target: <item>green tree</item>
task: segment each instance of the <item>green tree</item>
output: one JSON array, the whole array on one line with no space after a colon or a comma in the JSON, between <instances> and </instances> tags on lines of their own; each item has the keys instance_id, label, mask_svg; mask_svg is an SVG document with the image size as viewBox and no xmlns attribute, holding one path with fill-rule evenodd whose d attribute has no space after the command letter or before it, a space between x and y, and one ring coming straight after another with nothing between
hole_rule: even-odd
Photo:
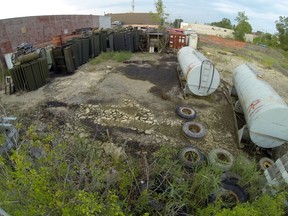
<instances>
[{"instance_id":1,"label":"green tree","mask_svg":"<svg viewBox=\"0 0 288 216\"><path fill-rule=\"evenodd\" d=\"M249 17L245 15L245 11L241 12L238 12L238 14L236 18L235 17L235 22L236 20L238 24L249 20L248 18Z\"/></svg>"},{"instance_id":2,"label":"green tree","mask_svg":"<svg viewBox=\"0 0 288 216\"><path fill-rule=\"evenodd\" d=\"M238 23L235 28L234 31L234 35L235 39L242 41L245 41L245 34L248 34L252 32L252 27L248 21L249 20L247 16L245 15L245 11L243 12L238 12L238 14L236 18L235 19Z\"/></svg>"},{"instance_id":3,"label":"green tree","mask_svg":"<svg viewBox=\"0 0 288 216\"><path fill-rule=\"evenodd\" d=\"M180 28L181 22L183 22L183 19L175 19L173 23L173 27L178 28Z\"/></svg>"},{"instance_id":4,"label":"green tree","mask_svg":"<svg viewBox=\"0 0 288 216\"><path fill-rule=\"evenodd\" d=\"M152 12L150 13L152 17L153 20L157 20L156 21L159 25L159 29L164 29L164 25L167 18L168 18L169 14L165 12L165 5L164 5L162 0L158 0L154 2L155 7L156 11L156 13L152 13Z\"/></svg>"},{"instance_id":5,"label":"green tree","mask_svg":"<svg viewBox=\"0 0 288 216\"><path fill-rule=\"evenodd\" d=\"M278 39L276 35L273 35L269 33L265 33L260 31L257 31L257 37L254 38L253 41L254 44L258 44L265 45L273 47L276 47L278 43Z\"/></svg>"},{"instance_id":6,"label":"green tree","mask_svg":"<svg viewBox=\"0 0 288 216\"><path fill-rule=\"evenodd\" d=\"M226 18L223 18L221 21L217 22L212 22L211 25L215 26L229 29L233 29L233 27L231 23L230 19Z\"/></svg>"},{"instance_id":7,"label":"green tree","mask_svg":"<svg viewBox=\"0 0 288 216\"><path fill-rule=\"evenodd\" d=\"M279 20L276 21L276 28L278 31L280 46L280 47L286 51L288 50L288 17L282 16L281 17L280 15Z\"/></svg>"}]
</instances>

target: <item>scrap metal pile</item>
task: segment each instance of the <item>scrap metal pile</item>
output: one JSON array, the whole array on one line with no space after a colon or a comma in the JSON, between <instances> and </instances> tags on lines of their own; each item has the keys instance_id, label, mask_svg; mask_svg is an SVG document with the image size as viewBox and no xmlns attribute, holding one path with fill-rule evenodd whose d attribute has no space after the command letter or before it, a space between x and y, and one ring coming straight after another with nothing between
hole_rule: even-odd
<instances>
[{"instance_id":1,"label":"scrap metal pile","mask_svg":"<svg viewBox=\"0 0 288 216\"><path fill-rule=\"evenodd\" d=\"M43 50L35 48L32 44L27 43L23 43L17 47L17 51L12 55L11 60L14 66L10 71L11 77L6 77L5 94L11 94L15 91L30 91L35 90L41 87L47 83L48 75L48 66L47 59L43 55Z\"/></svg>"},{"instance_id":2,"label":"scrap metal pile","mask_svg":"<svg viewBox=\"0 0 288 216\"><path fill-rule=\"evenodd\" d=\"M268 154L272 151L270 150L288 142L288 106L285 102L269 84L264 81L258 76L259 72L251 65L247 64L243 64L233 69L233 86L231 90L231 97L227 98L232 106L234 113L235 124L237 127L238 147L244 148L248 146L249 150L254 145ZM184 97L188 94L199 96L207 96L213 93L218 87L220 83L220 78L218 72L212 63L202 54L190 47L182 47L177 54L178 58L179 64L177 69L180 83L184 92ZM288 157L286 153L274 163L272 159L265 157L261 158L259 162L261 168L264 172L269 186L273 186L285 183L288 184ZM202 138L205 134L205 128L199 123L192 121L196 115L196 111L189 107L181 107L177 109L178 116L191 120L183 124L182 130L185 136L192 138ZM227 155L230 152L224 154L223 150L220 150L219 155L226 155L224 162L231 161Z\"/></svg>"}]
</instances>

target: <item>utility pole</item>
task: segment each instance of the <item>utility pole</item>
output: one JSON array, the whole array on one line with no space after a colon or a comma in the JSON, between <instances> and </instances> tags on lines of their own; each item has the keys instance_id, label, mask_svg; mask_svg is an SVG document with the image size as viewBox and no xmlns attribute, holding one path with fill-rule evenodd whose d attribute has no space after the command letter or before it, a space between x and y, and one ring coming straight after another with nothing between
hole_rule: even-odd
<instances>
[{"instance_id":1,"label":"utility pole","mask_svg":"<svg viewBox=\"0 0 288 216\"><path fill-rule=\"evenodd\" d=\"M134 5L134 0L132 0L132 13L134 13L135 3Z\"/></svg>"}]
</instances>

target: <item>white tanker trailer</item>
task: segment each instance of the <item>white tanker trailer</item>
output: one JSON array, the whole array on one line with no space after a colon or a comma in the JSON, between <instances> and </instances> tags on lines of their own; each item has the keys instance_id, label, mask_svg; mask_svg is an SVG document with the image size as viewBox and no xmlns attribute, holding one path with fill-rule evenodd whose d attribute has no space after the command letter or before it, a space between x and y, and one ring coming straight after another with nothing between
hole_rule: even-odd
<instances>
[{"instance_id":1,"label":"white tanker trailer","mask_svg":"<svg viewBox=\"0 0 288 216\"><path fill-rule=\"evenodd\" d=\"M248 64L243 64L234 69L233 74L233 83L247 124L237 132L241 141L244 128L248 129L249 135L252 142L258 146L264 148L273 148L281 145L288 141L288 107L285 102L270 85L258 77L258 72Z\"/></svg>"},{"instance_id":2,"label":"white tanker trailer","mask_svg":"<svg viewBox=\"0 0 288 216\"><path fill-rule=\"evenodd\" d=\"M207 96L214 92L218 87L220 83L220 77L218 72L213 63L209 60L201 53L194 49L186 46L180 49L177 54L178 61L179 63L178 72L180 72L179 76L180 82L184 81L185 84L181 84L184 91L184 95L191 93L198 96Z\"/></svg>"}]
</instances>

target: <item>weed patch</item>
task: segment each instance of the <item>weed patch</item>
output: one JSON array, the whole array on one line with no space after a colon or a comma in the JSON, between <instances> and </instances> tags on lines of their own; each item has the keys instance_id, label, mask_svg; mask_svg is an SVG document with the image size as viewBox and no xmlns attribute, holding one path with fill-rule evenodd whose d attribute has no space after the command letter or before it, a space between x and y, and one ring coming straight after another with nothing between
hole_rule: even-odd
<instances>
[{"instance_id":1,"label":"weed patch","mask_svg":"<svg viewBox=\"0 0 288 216\"><path fill-rule=\"evenodd\" d=\"M110 61L123 62L128 60L132 57L132 53L130 52L124 51L126 52L108 52L102 53L97 57L91 60L90 63L93 64L99 64L106 61Z\"/></svg>"}]
</instances>

